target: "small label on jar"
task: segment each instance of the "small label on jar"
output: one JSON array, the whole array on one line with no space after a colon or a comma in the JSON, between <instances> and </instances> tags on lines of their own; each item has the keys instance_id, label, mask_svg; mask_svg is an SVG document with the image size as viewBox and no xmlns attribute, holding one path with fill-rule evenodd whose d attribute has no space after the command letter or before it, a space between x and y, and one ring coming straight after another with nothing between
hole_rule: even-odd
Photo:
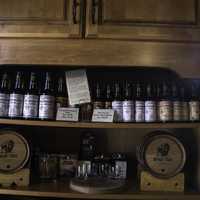
<instances>
[{"instance_id":1,"label":"small label on jar","mask_svg":"<svg viewBox=\"0 0 200 200\"><path fill-rule=\"evenodd\" d=\"M123 101L123 121L126 122L133 122L134 120L134 102L132 101Z\"/></svg>"},{"instance_id":2,"label":"small label on jar","mask_svg":"<svg viewBox=\"0 0 200 200\"><path fill-rule=\"evenodd\" d=\"M67 107L68 105L68 98L66 97L56 97L56 110L58 110L58 108L63 107Z\"/></svg>"},{"instance_id":3,"label":"small label on jar","mask_svg":"<svg viewBox=\"0 0 200 200\"><path fill-rule=\"evenodd\" d=\"M9 117L21 117L22 115L23 109L24 95L20 94L10 94L9 109Z\"/></svg>"},{"instance_id":4,"label":"small label on jar","mask_svg":"<svg viewBox=\"0 0 200 200\"><path fill-rule=\"evenodd\" d=\"M55 97L50 95L42 95L40 96L39 109L39 118L42 119L53 119L54 117L54 111L55 101Z\"/></svg>"},{"instance_id":5,"label":"small label on jar","mask_svg":"<svg viewBox=\"0 0 200 200\"><path fill-rule=\"evenodd\" d=\"M182 120L185 121L189 121L189 107L188 102L182 102Z\"/></svg>"},{"instance_id":6,"label":"small label on jar","mask_svg":"<svg viewBox=\"0 0 200 200\"><path fill-rule=\"evenodd\" d=\"M23 117L28 118L36 118L38 115L38 110L39 96L37 95L25 95L24 100L23 115Z\"/></svg>"},{"instance_id":7,"label":"small label on jar","mask_svg":"<svg viewBox=\"0 0 200 200\"><path fill-rule=\"evenodd\" d=\"M106 101L105 104L105 109L112 109L112 102Z\"/></svg>"},{"instance_id":8,"label":"small label on jar","mask_svg":"<svg viewBox=\"0 0 200 200\"><path fill-rule=\"evenodd\" d=\"M144 101L136 101L135 104L135 121L138 122L144 122L145 118L145 105Z\"/></svg>"},{"instance_id":9,"label":"small label on jar","mask_svg":"<svg viewBox=\"0 0 200 200\"><path fill-rule=\"evenodd\" d=\"M189 104L189 117L190 121L198 121L200 118L200 102L198 101L190 101Z\"/></svg>"},{"instance_id":10,"label":"small label on jar","mask_svg":"<svg viewBox=\"0 0 200 200\"><path fill-rule=\"evenodd\" d=\"M123 120L123 105L122 101L113 101L112 104L112 109L113 109L115 113L114 116L114 121L117 122L122 122Z\"/></svg>"},{"instance_id":11,"label":"small label on jar","mask_svg":"<svg viewBox=\"0 0 200 200\"><path fill-rule=\"evenodd\" d=\"M104 107L104 102L99 101L95 101L94 103L93 101L93 109L103 109Z\"/></svg>"},{"instance_id":12,"label":"small label on jar","mask_svg":"<svg viewBox=\"0 0 200 200\"><path fill-rule=\"evenodd\" d=\"M159 120L164 122L167 121L171 121L172 119L172 102L170 101L160 101L159 104L158 108L159 112Z\"/></svg>"},{"instance_id":13,"label":"small label on jar","mask_svg":"<svg viewBox=\"0 0 200 200\"><path fill-rule=\"evenodd\" d=\"M154 101L145 101L145 121L148 122L155 122L157 119L156 104L156 102Z\"/></svg>"},{"instance_id":14,"label":"small label on jar","mask_svg":"<svg viewBox=\"0 0 200 200\"><path fill-rule=\"evenodd\" d=\"M181 121L182 119L182 111L183 105L182 107L182 102L178 101L174 101L173 104L173 120L176 121Z\"/></svg>"},{"instance_id":15,"label":"small label on jar","mask_svg":"<svg viewBox=\"0 0 200 200\"><path fill-rule=\"evenodd\" d=\"M0 117L7 117L8 115L9 103L10 95L9 94L1 93L0 94Z\"/></svg>"}]
</instances>

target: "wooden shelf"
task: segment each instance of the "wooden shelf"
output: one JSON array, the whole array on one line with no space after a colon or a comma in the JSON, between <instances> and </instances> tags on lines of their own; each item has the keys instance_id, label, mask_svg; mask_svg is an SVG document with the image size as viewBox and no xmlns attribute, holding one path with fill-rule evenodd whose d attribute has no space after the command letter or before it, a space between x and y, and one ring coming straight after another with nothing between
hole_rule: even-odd
<instances>
[{"instance_id":1,"label":"wooden shelf","mask_svg":"<svg viewBox=\"0 0 200 200\"><path fill-rule=\"evenodd\" d=\"M144 192L133 192L136 190L132 187L131 187L127 189L122 192L113 194L83 194L77 193L69 189L69 184L67 183L40 183L42 184L37 184L27 187L22 187L2 188L0 189L0 193L1 195L22 196L41 197L54 198L59 198L80 199L120 199L118 200L125 199L132 199L143 200L148 199L150 200L155 199L153 200L160 199L172 199L176 200L181 199L199 200L200 198L200 194L196 193L166 193Z\"/></svg>"},{"instance_id":2,"label":"wooden shelf","mask_svg":"<svg viewBox=\"0 0 200 200\"><path fill-rule=\"evenodd\" d=\"M128 129L137 128L196 128L200 127L200 123L100 123L80 122L73 122L53 121L26 120L6 119L0 119L0 124L3 125L17 125L22 126L20 125L27 126L35 126L50 127L54 127L73 128L111 128L109 129L122 128Z\"/></svg>"}]
</instances>

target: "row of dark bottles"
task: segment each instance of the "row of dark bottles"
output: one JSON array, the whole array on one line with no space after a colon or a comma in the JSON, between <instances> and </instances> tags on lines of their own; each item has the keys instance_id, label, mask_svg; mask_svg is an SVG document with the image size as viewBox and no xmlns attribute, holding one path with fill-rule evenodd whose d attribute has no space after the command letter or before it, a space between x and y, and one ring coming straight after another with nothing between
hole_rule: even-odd
<instances>
[{"instance_id":1,"label":"row of dark bottles","mask_svg":"<svg viewBox=\"0 0 200 200\"><path fill-rule=\"evenodd\" d=\"M2 76L0 88L0 117L19 118L31 119L52 120L55 118L56 107L65 107L68 102L64 74L57 74L56 81L53 80L53 75L49 72L44 73L44 78L41 82L40 74L33 72L26 74L20 71L15 73L14 80L16 80L12 83L10 74L4 72ZM26 81L26 75L28 75L28 81ZM42 84L38 84L42 82Z\"/></svg>"},{"instance_id":2,"label":"row of dark bottles","mask_svg":"<svg viewBox=\"0 0 200 200\"><path fill-rule=\"evenodd\" d=\"M136 82L128 81L116 81L111 84L110 83L106 84L103 88L99 81L97 82L93 93L94 95L93 103L94 109L97 108L113 109L115 112L115 122L167 122L200 121L200 101L198 89L197 84L190 84L189 88L185 87L185 83L182 79L180 82L172 81L155 82L141 81Z\"/></svg>"},{"instance_id":3,"label":"row of dark bottles","mask_svg":"<svg viewBox=\"0 0 200 200\"><path fill-rule=\"evenodd\" d=\"M29 73L18 71L14 74L14 78L7 72L2 73L0 85L0 117L7 118L21 118L30 119L53 120L55 119L57 110L60 107L80 107L80 120L90 121L93 109L113 109L115 112L115 122L150 122L195 121L200 121L200 100L198 84L194 83L187 85L183 80L175 81L164 81L160 82L152 81L105 81L89 80L90 86L90 91L92 98L92 103L80 105L69 105L67 90L64 72L60 72L54 75L52 72L45 72L39 73L34 71Z\"/></svg>"}]
</instances>

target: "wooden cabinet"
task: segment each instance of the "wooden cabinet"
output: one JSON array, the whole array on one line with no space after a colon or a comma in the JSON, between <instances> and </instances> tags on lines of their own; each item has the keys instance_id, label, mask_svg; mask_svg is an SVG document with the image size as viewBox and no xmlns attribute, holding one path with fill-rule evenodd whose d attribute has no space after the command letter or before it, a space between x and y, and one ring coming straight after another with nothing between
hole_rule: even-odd
<instances>
[{"instance_id":1,"label":"wooden cabinet","mask_svg":"<svg viewBox=\"0 0 200 200\"><path fill-rule=\"evenodd\" d=\"M83 7L83 0L36 0L38 1L30 0L0 0L0 37L57 37L55 38L81 37L81 10Z\"/></svg>"},{"instance_id":2,"label":"wooden cabinet","mask_svg":"<svg viewBox=\"0 0 200 200\"><path fill-rule=\"evenodd\" d=\"M86 37L101 38L123 39L144 40L149 40L182 41L200 41L200 32L198 12L199 11L198 0L167 0L163 1L155 0L116 0L87 0L86 25Z\"/></svg>"}]
</instances>

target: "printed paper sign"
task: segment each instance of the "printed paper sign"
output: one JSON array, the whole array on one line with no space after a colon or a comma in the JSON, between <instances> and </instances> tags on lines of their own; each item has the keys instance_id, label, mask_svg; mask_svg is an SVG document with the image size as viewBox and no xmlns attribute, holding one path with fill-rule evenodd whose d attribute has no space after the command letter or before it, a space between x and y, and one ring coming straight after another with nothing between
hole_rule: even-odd
<instances>
[{"instance_id":1,"label":"printed paper sign","mask_svg":"<svg viewBox=\"0 0 200 200\"><path fill-rule=\"evenodd\" d=\"M69 103L70 105L74 105L86 103L90 103L91 101L90 93L89 88L88 81L87 77L86 70L73 70L71 71L67 71L66 74L66 80L68 93L69 99Z\"/></svg>"},{"instance_id":2,"label":"printed paper sign","mask_svg":"<svg viewBox=\"0 0 200 200\"><path fill-rule=\"evenodd\" d=\"M62 107L58 108L56 119L56 120L61 121L72 121L77 122L79 117L79 108L71 108Z\"/></svg>"},{"instance_id":3,"label":"printed paper sign","mask_svg":"<svg viewBox=\"0 0 200 200\"><path fill-rule=\"evenodd\" d=\"M110 109L94 109L92 118L92 122L113 122L114 114L114 110Z\"/></svg>"}]
</instances>

